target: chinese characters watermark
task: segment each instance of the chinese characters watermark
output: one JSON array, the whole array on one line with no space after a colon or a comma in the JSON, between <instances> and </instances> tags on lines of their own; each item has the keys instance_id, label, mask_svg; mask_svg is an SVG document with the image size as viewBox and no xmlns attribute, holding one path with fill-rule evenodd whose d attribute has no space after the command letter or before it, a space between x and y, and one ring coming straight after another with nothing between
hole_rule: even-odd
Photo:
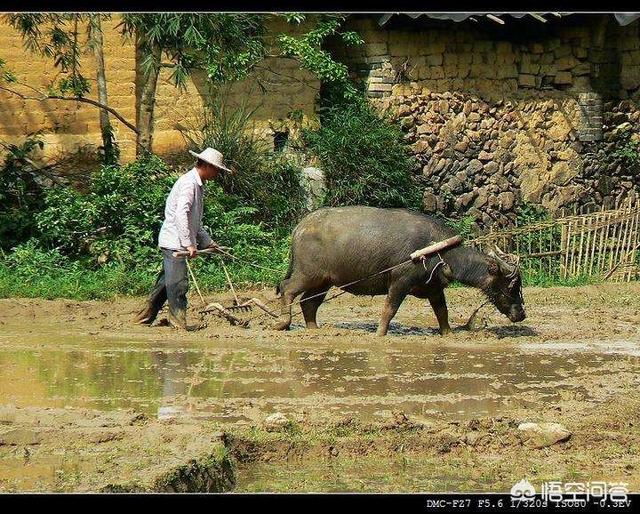
<instances>
[{"instance_id":1,"label":"chinese characters watermark","mask_svg":"<svg viewBox=\"0 0 640 514\"><path fill-rule=\"evenodd\" d=\"M618 506L629 506L627 483L598 481L590 482L561 482L557 481L543 482L539 489L540 496L536 497L537 492L535 487L528 481L524 479L515 484L510 490L512 505L516 506L533 502L545 504L549 502L561 504L567 506L585 506L590 502L602 505L611 504Z\"/></svg>"}]
</instances>

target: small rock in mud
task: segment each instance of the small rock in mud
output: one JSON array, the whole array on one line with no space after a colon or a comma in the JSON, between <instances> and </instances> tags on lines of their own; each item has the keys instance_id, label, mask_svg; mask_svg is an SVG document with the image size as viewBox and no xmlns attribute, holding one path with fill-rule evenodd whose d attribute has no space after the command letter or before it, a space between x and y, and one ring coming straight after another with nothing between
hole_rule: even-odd
<instances>
[{"instance_id":1,"label":"small rock in mud","mask_svg":"<svg viewBox=\"0 0 640 514\"><path fill-rule=\"evenodd\" d=\"M386 423L380 426L380 428L388 430L410 430L414 429L423 428L423 423L416 423L407 416L404 412L400 411L392 411L392 420L390 423Z\"/></svg>"},{"instance_id":2,"label":"small rock in mud","mask_svg":"<svg viewBox=\"0 0 640 514\"><path fill-rule=\"evenodd\" d=\"M403 412L401 411L392 411L392 413L394 420L395 424L400 426L405 425L409 423L409 419L407 415Z\"/></svg>"},{"instance_id":3,"label":"small rock in mud","mask_svg":"<svg viewBox=\"0 0 640 514\"><path fill-rule=\"evenodd\" d=\"M563 426L557 423L533 423L529 422L518 425L518 429L521 433L521 438L526 445L535 448L544 448L560 442L566 441L571 437L572 433Z\"/></svg>"},{"instance_id":4,"label":"small rock in mud","mask_svg":"<svg viewBox=\"0 0 640 514\"><path fill-rule=\"evenodd\" d=\"M470 430L475 431L480 430L481 426L480 420L476 419L471 419L467 424L467 428Z\"/></svg>"},{"instance_id":5,"label":"small rock in mud","mask_svg":"<svg viewBox=\"0 0 640 514\"><path fill-rule=\"evenodd\" d=\"M471 446L475 446L483 436L483 434L479 432L475 431L471 431L473 432L469 432L462 436L461 440L462 442Z\"/></svg>"},{"instance_id":6,"label":"small rock in mud","mask_svg":"<svg viewBox=\"0 0 640 514\"><path fill-rule=\"evenodd\" d=\"M135 413L130 420L129 423L130 426L143 424L147 423L149 419L147 415L143 413Z\"/></svg>"},{"instance_id":7,"label":"small rock in mud","mask_svg":"<svg viewBox=\"0 0 640 514\"><path fill-rule=\"evenodd\" d=\"M290 421L287 416L280 412L277 412L272 414L265 418L264 423L264 428L268 431L276 431L281 430L289 425Z\"/></svg>"}]
</instances>

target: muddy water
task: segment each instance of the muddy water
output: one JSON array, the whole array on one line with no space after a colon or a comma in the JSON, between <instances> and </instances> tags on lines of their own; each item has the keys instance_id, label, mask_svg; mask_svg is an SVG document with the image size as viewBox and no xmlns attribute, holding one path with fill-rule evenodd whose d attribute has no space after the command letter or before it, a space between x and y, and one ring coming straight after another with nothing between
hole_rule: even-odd
<instances>
[{"instance_id":1,"label":"muddy water","mask_svg":"<svg viewBox=\"0 0 640 514\"><path fill-rule=\"evenodd\" d=\"M393 409L421 416L445 415L451 417L494 415L509 407L523 407L542 401L555 401L568 395L583 399L591 394L589 383L617 372L623 363L626 370L640 371L639 345L625 341L597 341L566 343L461 344L450 340L426 344L380 341L368 337L366 344L345 344L333 335L320 333L309 347L275 340L214 344L127 341L117 338L74 335L66 337L42 334L26 339L5 332L0 339L0 397L3 404L45 407L84 407L104 410L132 408L160 418L179 416L204 417L227 422L254 422L275 411L290 413L296 417L314 417L355 415L362 419L386 418Z\"/></svg>"},{"instance_id":2,"label":"muddy water","mask_svg":"<svg viewBox=\"0 0 640 514\"><path fill-rule=\"evenodd\" d=\"M0 487L47 489L75 490L78 477L87 476L79 466L83 458L67 457L75 452L94 463L110 444L120 445L125 461L136 465L149 448L130 449L132 440L181 450L177 443L155 443L150 432L163 439L170 427L187 442L200 440L188 430L200 430L202 445L210 446L211 421L260 427L270 413L282 411L302 427L327 427L347 416L386 424L401 410L417 423L467 426L460 419L504 415L511 420L547 420L561 423L574 432L573 447L539 455L526 452L518 445L500 447L489 460L484 450L465 445L450 454L419 450L407 453L397 450L352 458L341 452L338 458L304 458L299 462L281 459L276 462L257 461L238 469L238 490L360 490L383 491L441 490L504 490L539 466L539 478L572 481L577 469L585 481L595 477L629 481L637 488L638 421L637 394L640 381L640 284L615 284L578 288L526 289L528 319L516 325L489 311L485 329L473 333L459 330L444 338L436 334L433 314L417 299L406 300L395 319L388 338L377 338L374 334L383 299L344 296L320 308L320 331L304 331L299 324L289 333L274 332L256 324L245 330L213 319L206 330L185 334L163 327L138 327L128 321L140 306L140 300L120 300L111 303L26 300L0 300L0 408L12 405L34 409L0 409L2 435L19 428L17 446L0 446ZM452 326L463 325L482 298L468 289L447 292ZM110 441L100 417L122 417L118 431L133 430L128 439ZM114 412L130 408L158 419L177 418L185 423L154 422L130 426L136 412ZM253 433L252 429L230 426L229 433ZM266 298L268 293L258 291L246 295ZM356 434L353 444L369 446ZM11 421L11 411L23 421ZM52 411L49 407L78 407ZM43 431L43 418L51 418Z\"/></svg>"}]
</instances>

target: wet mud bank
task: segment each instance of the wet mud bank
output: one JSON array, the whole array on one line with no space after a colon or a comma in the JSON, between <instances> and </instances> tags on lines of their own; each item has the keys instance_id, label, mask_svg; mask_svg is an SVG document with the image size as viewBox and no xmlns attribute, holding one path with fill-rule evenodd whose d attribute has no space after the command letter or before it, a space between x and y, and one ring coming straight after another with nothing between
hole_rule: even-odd
<instances>
[{"instance_id":1,"label":"wet mud bank","mask_svg":"<svg viewBox=\"0 0 640 514\"><path fill-rule=\"evenodd\" d=\"M610 284L597 286L525 290L528 319L515 325L491 309L482 310L484 328L474 333L454 328L463 325L482 298L474 290L456 289L446 292L454 334L437 336L435 318L426 304L413 298L403 304L386 338L374 334L383 299L343 296L319 309L320 330L303 330L299 316L291 332L274 332L258 321L245 330L212 317L205 329L185 334L163 326L145 327L129 323L141 299L99 302L0 300L0 490L315 491L505 491L525 476L534 484L544 480L598 480L627 482L631 490L640 490L640 441L636 435L640 420L640 284ZM540 447L520 427L525 423L561 425L571 436ZM272 291L250 291L242 294L270 299ZM207 299L229 304L229 295L221 294Z\"/></svg>"},{"instance_id":2,"label":"wet mud bank","mask_svg":"<svg viewBox=\"0 0 640 514\"><path fill-rule=\"evenodd\" d=\"M187 492L328 491L508 491L513 484L525 477L535 484L545 481L624 481L632 491L640 490L640 473L637 457L640 447L640 402L613 399L579 413L563 404L536 411L524 410L507 416L476 418L463 421L437 421L415 418L396 411L387 422L364 423L352 418L321 424L301 423L282 418L285 422L244 427L201 423L151 420L134 412L112 414L76 409L4 408L0 412L0 490L7 491ZM539 438L522 428L528 425L562 427L562 433L550 432L550 437Z\"/></svg>"},{"instance_id":3,"label":"wet mud bank","mask_svg":"<svg viewBox=\"0 0 640 514\"><path fill-rule=\"evenodd\" d=\"M103 492L219 492L231 490L235 484L235 470L222 439L222 433L191 424L161 423L136 412L105 412L83 409L60 409L1 407L0 412L0 491L80 491Z\"/></svg>"},{"instance_id":4,"label":"wet mud bank","mask_svg":"<svg viewBox=\"0 0 640 514\"><path fill-rule=\"evenodd\" d=\"M640 443L637 427L640 422L640 402L613 400L578 414L559 406L535 412L528 410L512 416L477 418L462 422L436 422L412 419L398 412L388 424L362 425L352 419L324 427L288 427L279 433L259 431L228 437L229 450L237 462L237 485L234 491L249 492L265 491L294 492L324 491L411 492L437 491L508 492L515 483L525 477L537 486L544 481L581 482L600 480L626 483L631 491L640 490L640 469L637 459ZM561 426L562 433L551 430L548 437L538 437L524 428L531 425L555 429Z\"/></svg>"}]
</instances>

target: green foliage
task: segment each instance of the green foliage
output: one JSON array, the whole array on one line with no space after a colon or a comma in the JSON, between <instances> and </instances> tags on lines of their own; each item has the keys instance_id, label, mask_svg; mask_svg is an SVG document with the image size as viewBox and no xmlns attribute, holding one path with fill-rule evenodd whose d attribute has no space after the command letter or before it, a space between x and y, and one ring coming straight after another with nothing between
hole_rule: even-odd
<instances>
[{"instance_id":1,"label":"green foliage","mask_svg":"<svg viewBox=\"0 0 640 514\"><path fill-rule=\"evenodd\" d=\"M113 126L109 123L102 129L102 135L103 145L97 148L101 155L101 159L104 164L111 165L115 165L119 162L120 154L120 149L115 137Z\"/></svg>"},{"instance_id":2,"label":"green foliage","mask_svg":"<svg viewBox=\"0 0 640 514\"><path fill-rule=\"evenodd\" d=\"M0 259L0 296L19 296L66 297L82 299L109 298L119 294L146 294L160 268L161 259L157 247L157 236L161 225L166 197L177 176L157 156L139 160L125 166L103 166L94 176L88 192L84 195L68 186L48 189L43 202L43 210L35 215L36 226L30 232L34 237L17 246L13 252ZM258 269L239 262L227 261L237 286L252 284L272 284L284 274L287 263L288 239L256 222L257 208L246 204L225 193L220 184L209 183L206 189L204 222L213 238L245 260L276 271ZM203 289L220 289L227 285L218 257L212 256L193 261Z\"/></svg>"},{"instance_id":3,"label":"green foliage","mask_svg":"<svg viewBox=\"0 0 640 514\"><path fill-rule=\"evenodd\" d=\"M466 240L473 238L476 234L476 229L475 218L472 216L465 216L459 219L445 218L444 217L444 221L460 235Z\"/></svg>"},{"instance_id":4,"label":"green foliage","mask_svg":"<svg viewBox=\"0 0 640 514\"><path fill-rule=\"evenodd\" d=\"M43 192L43 174L34 166L29 157L35 150L42 149L43 143L38 134L29 136L22 144L17 145L0 143L0 147L5 148L4 162L0 170L0 248L8 249L20 242L31 237L35 228L34 214L40 210L42 204Z\"/></svg>"},{"instance_id":5,"label":"green foliage","mask_svg":"<svg viewBox=\"0 0 640 514\"><path fill-rule=\"evenodd\" d=\"M516 216L518 226L523 226L534 223L551 219L551 214L543 206L529 202L524 201L519 205Z\"/></svg>"},{"instance_id":6,"label":"green foliage","mask_svg":"<svg viewBox=\"0 0 640 514\"><path fill-rule=\"evenodd\" d=\"M618 161L624 166L628 168L637 168L640 163L640 150L637 140L632 139L631 137L634 133L630 130L626 130L624 131L620 131L617 136L616 149L611 154L611 160Z\"/></svg>"},{"instance_id":7,"label":"green foliage","mask_svg":"<svg viewBox=\"0 0 640 514\"><path fill-rule=\"evenodd\" d=\"M12 83L16 81L16 78L13 72L6 67L6 62L0 57L0 82Z\"/></svg>"},{"instance_id":8,"label":"green foliage","mask_svg":"<svg viewBox=\"0 0 640 514\"><path fill-rule=\"evenodd\" d=\"M12 268L17 278L28 280L39 273L52 273L61 268L68 267L70 263L67 258L56 250L46 251L42 250L35 239L30 239L22 245L17 246L13 252L6 259L6 264Z\"/></svg>"},{"instance_id":9,"label":"green foliage","mask_svg":"<svg viewBox=\"0 0 640 514\"><path fill-rule=\"evenodd\" d=\"M237 172L231 175L226 174L221 177L222 188L228 196L219 200L229 208L239 208L244 205L256 206L253 216L270 228L288 227L300 217L304 202L304 191L299 180L298 167L293 158L280 154L275 154L267 148L265 142L257 138L250 125L253 112L244 104L232 109L227 108L223 97L219 97L197 114L195 125L183 128L182 133L190 149L196 151L206 147L213 147L222 152L228 165Z\"/></svg>"},{"instance_id":10,"label":"green foliage","mask_svg":"<svg viewBox=\"0 0 640 514\"><path fill-rule=\"evenodd\" d=\"M81 97L90 91L89 81L82 75L80 59L84 43L81 39L81 30L87 30L87 22L91 21L92 14L70 13L22 13L5 15L6 21L23 36L26 47L34 53L38 53L53 60L55 66L64 74L57 83L51 84L50 89L52 93L70 94Z\"/></svg>"},{"instance_id":11,"label":"green foliage","mask_svg":"<svg viewBox=\"0 0 640 514\"><path fill-rule=\"evenodd\" d=\"M420 190L411 177L416 164L403 142L403 136L399 127L386 119L382 119L366 104L344 105L329 109L319 130L303 130L303 138L308 150L317 157L326 176L327 188L326 204L331 206L344 205L368 205L382 207L403 207L418 208L420 204Z\"/></svg>"},{"instance_id":12,"label":"green foliage","mask_svg":"<svg viewBox=\"0 0 640 514\"><path fill-rule=\"evenodd\" d=\"M263 58L265 52L262 37L264 33L263 15L240 13L209 13L205 15L194 13L133 14L129 13L123 15L122 29L124 34L132 36L137 34L139 43L146 56L143 64L149 71L161 65L157 60L161 53L153 50L159 49L169 57L169 66L171 70L171 78L177 87L186 87L186 79L194 69L203 69L212 82L224 82L243 78L253 66Z\"/></svg>"},{"instance_id":13,"label":"green foliage","mask_svg":"<svg viewBox=\"0 0 640 514\"><path fill-rule=\"evenodd\" d=\"M34 239L16 247L15 251L0 261L0 297L37 297L49 299L60 298L72 298L81 300L114 298L117 294L134 295L146 294L154 278L153 274L142 270L130 270L117 263L111 263L94 270L88 269L82 262L70 259L56 250L44 249Z\"/></svg>"},{"instance_id":14,"label":"green foliage","mask_svg":"<svg viewBox=\"0 0 640 514\"><path fill-rule=\"evenodd\" d=\"M584 275L563 279L559 275L559 273L550 273L546 270L532 269L522 269L522 277L523 285L529 287L551 287L558 286L575 287L600 283L603 280L597 276Z\"/></svg>"},{"instance_id":15,"label":"green foliage","mask_svg":"<svg viewBox=\"0 0 640 514\"><path fill-rule=\"evenodd\" d=\"M162 221L162 208L171 183L166 164L155 156L122 167L105 165L94 177L88 195L83 195L70 188L55 188L48 191L45 201L46 208L36 216L41 241L47 245L55 247L69 255L97 257L115 259L124 265L131 266L136 262L147 260Z\"/></svg>"},{"instance_id":16,"label":"green foliage","mask_svg":"<svg viewBox=\"0 0 640 514\"><path fill-rule=\"evenodd\" d=\"M365 43L358 34L352 31L340 31L340 28L347 16L340 14L325 14L319 16L315 28L300 36L295 36L287 34L278 35L278 41L285 56L292 57L298 60L302 68L310 71L316 75L319 80L339 90L344 97L353 100L359 95L350 81L347 66L334 60L330 53L322 48L323 43L330 37L339 37L345 45L357 45ZM298 13L285 15L288 22L299 24L305 21L306 17Z\"/></svg>"}]
</instances>

